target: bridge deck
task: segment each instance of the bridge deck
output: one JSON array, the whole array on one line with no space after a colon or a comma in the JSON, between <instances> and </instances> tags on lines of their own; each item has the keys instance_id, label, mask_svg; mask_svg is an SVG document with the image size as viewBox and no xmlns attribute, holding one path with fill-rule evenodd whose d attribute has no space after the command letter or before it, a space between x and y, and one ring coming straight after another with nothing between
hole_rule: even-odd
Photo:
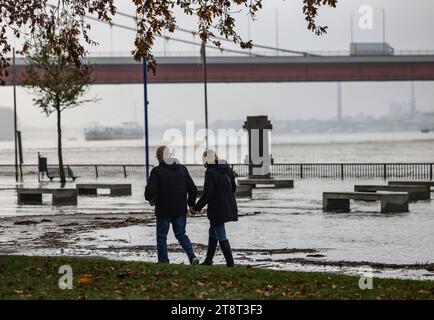
<instances>
[{"instance_id":1,"label":"bridge deck","mask_svg":"<svg viewBox=\"0 0 434 320\"><path fill-rule=\"evenodd\" d=\"M410 55L408 56L373 56L369 57L349 56L328 56L314 57L310 56L302 57L293 56L281 57L208 57L207 62L208 82L295 82L348 81L434 81L434 55ZM92 78L95 84L126 84L143 83L143 67L141 63L135 61L130 57L102 57L90 58L85 61L92 66L93 73ZM199 57L157 57L158 66L156 74L148 72L148 83L196 83L204 81L201 61ZM24 75L26 62L22 59L17 59L17 66L18 80ZM7 84L11 84L12 76L5 79Z\"/></svg>"}]
</instances>

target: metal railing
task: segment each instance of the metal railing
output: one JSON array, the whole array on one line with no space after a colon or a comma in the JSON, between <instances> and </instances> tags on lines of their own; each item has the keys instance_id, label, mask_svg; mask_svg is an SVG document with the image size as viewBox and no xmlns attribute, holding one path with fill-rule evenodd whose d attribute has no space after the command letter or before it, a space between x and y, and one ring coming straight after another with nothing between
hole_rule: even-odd
<instances>
[{"instance_id":1,"label":"metal railing","mask_svg":"<svg viewBox=\"0 0 434 320\"><path fill-rule=\"evenodd\" d=\"M165 57L200 57L200 50L189 51L158 51L154 52L154 56L158 58ZM95 58L126 57L132 57L131 52L125 51L114 51L110 52L102 51L95 51L89 53L87 57L90 58ZM273 50L257 50L254 49L250 51L252 55L252 56L257 55L271 57L300 56L300 54L285 52L277 52ZM430 56L434 55L434 50L395 50L393 56ZM327 51L306 51L307 54L326 57L341 56L350 56L350 51L346 50L329 50ZM229 57L234 56L239 56L248 57L248 55L240 54L229 52L221 51L217 49L216 51L211 51L206 54L210 57L220 57L225 56ZM16 58L26 58L22 55L17 55ZM246 53L250 52L247 49Z\"/></svg>"},{"instance_id":2,"label":"metal railing","mask_svg":"<svg viewBox=\"0 0 434 320\"><path fill-rule=\"evenodd\" d=\"M276 164L272 166L272 175L278 178L309 179L338 179L342 180L347 179L398 179L402 178L416 180L433 180L433 163L330 163L322 164L314 163L310 164L306 163L301 164Z\"/></svg>"},{"instance_id":3,"label":"metal railing","mask_svg":"<svg viewBox=\"0 0 434 320\"><path fill-rule=\"evenodd\" d=\"M433 180L433 169L434 163L276 163L271 166L271 172L273 177L283 179L338 179L342 180L347 179L400 179L423 180ZM141 177L145 176L145 165L121 164L76 164L74 165L68 165L76 176L87 178L118 177L118 178ZM199 164L186 164L187 167L192 177L197 178L204 178L205 168ZM249 168L248 164L230 164L238 177L244 177L248 176ZM0 165L0 176L14 176L15 165ZM38 171L37 165L23 165L23 176L37 175ZM49 168L54 168L57 166L49 166Z\"/></svg>"},{"instance_id":4,"label":"metal railing","mask_svg":"<svg viewBox=\"0 0 434 320\"><path fill-rule=\"evenodd\" d=\"M193 51L157 51L153 53L157 57L200 57L200 50ZM274 50L258 50L252 49L250 53L257 55L273 57L286 56L300 56L300 54L279 51L278 53ZM415 56L434 55L434 50L394 50L394 56ZM307 54L329 57L330 56L350 56L350 50L331 50L325 51L306 51ZM131 56L131 52L91 52L88 57L127 57ZM245 55L221 51L217 50L218 51L210 51L207 55L211 57L213 56L217 57L224 56L245 56Z\"/></svg>"},{"instance_id":5,"label":"metal railing","mask_svg":"<svg viewBox=\"0 0 434 320\"><path fill-rule=\"evenodd\" d=\"M194 51L169 51L165 52L161 51L157 51L154 53L155 57L200 57L200 50L196 50ZM395 50L393 56L430 56L434 55L434 50ZM277 52L273 50L253 50L250 51L252 55L257 55L269 57L296 56L300 56L300 54L285 52ZM349 50L331 50L327 51L306 51L307 54L326 57L341 56L349 56L351 55ZM128 52L91 52L88 57L130 57L132 53ZM206 54L210 57L233 56L241 56L246 57L246 55L221 51L211 51ZM250 52L246 50L247 53Z\"/></svg>"}]
</instances>

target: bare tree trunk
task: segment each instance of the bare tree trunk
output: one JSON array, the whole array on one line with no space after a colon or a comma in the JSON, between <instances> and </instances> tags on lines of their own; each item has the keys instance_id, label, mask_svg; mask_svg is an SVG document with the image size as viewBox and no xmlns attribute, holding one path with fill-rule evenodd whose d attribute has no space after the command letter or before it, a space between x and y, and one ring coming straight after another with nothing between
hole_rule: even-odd
<instances>
[{"instance_id":1,"label":"bare tree trunk","mask_svg":"<svg viewBox=\"0 0 434 320\"><path fill-rule=\"evenodd\" d=\"M59 168L60 180L62 184L66 183L65 173L63 161L62 144L62 137L61 118L61 114L60 105L57 105L56 112L57 110L57 125L58 145L58 158Z\"/></svg>"}]
</instances>

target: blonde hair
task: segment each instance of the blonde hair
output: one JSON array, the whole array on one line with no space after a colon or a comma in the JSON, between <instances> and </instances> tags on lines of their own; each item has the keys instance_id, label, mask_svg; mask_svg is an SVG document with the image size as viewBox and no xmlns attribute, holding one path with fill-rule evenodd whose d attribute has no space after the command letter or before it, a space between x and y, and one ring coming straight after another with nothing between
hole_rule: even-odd
<instances>
[{"instance_id":1,"label":"blonde hair","mask_svg":"<svg viewBox=\"0 0 434 320\"><path fill-rule=\"evenodd\" d=\"M218 160L218 156L216 152L214 150L210 149L206 151L203 154L202 158L203 164L213 164L217 162Z\"/></svg>"}]
</instances>

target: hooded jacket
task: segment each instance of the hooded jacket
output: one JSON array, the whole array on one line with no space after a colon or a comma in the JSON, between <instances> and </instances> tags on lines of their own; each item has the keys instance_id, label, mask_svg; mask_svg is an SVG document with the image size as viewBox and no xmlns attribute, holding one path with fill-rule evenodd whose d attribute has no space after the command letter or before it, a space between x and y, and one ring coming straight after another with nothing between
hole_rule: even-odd
<instances>
[{"instance_id":1,"label":"hooded jacket","mask_svg":"<svg viewBox=\"0 0 434 320\"><path fill-rule=\"evenodd\" d=\"M160 162L158 166L153 168L150 174L145 190L145 200L155 202L155 213L157 216L174 217L187 214L187 206L192 207L195 203L197 195L197 189L187 169L184 165L181 165L177 159L172 158Z\"/></svg>"},{"instance_id":2,"label":"hooded jacket","mask_svg":"<svg viewBox=\"0 0 434 320\"><path fill-rule=\"evenodd\" d=\"M220 160L215 164L208 165L205 175L205 179L203 195L194 207L195 211L200 211L204 206L208 204L207 215L212 226L216 226L231 221L238 221L238 210L236 200L234 195L236 190L236 184L233 171L225 161Z\"/></svg>"}]
</instances>

